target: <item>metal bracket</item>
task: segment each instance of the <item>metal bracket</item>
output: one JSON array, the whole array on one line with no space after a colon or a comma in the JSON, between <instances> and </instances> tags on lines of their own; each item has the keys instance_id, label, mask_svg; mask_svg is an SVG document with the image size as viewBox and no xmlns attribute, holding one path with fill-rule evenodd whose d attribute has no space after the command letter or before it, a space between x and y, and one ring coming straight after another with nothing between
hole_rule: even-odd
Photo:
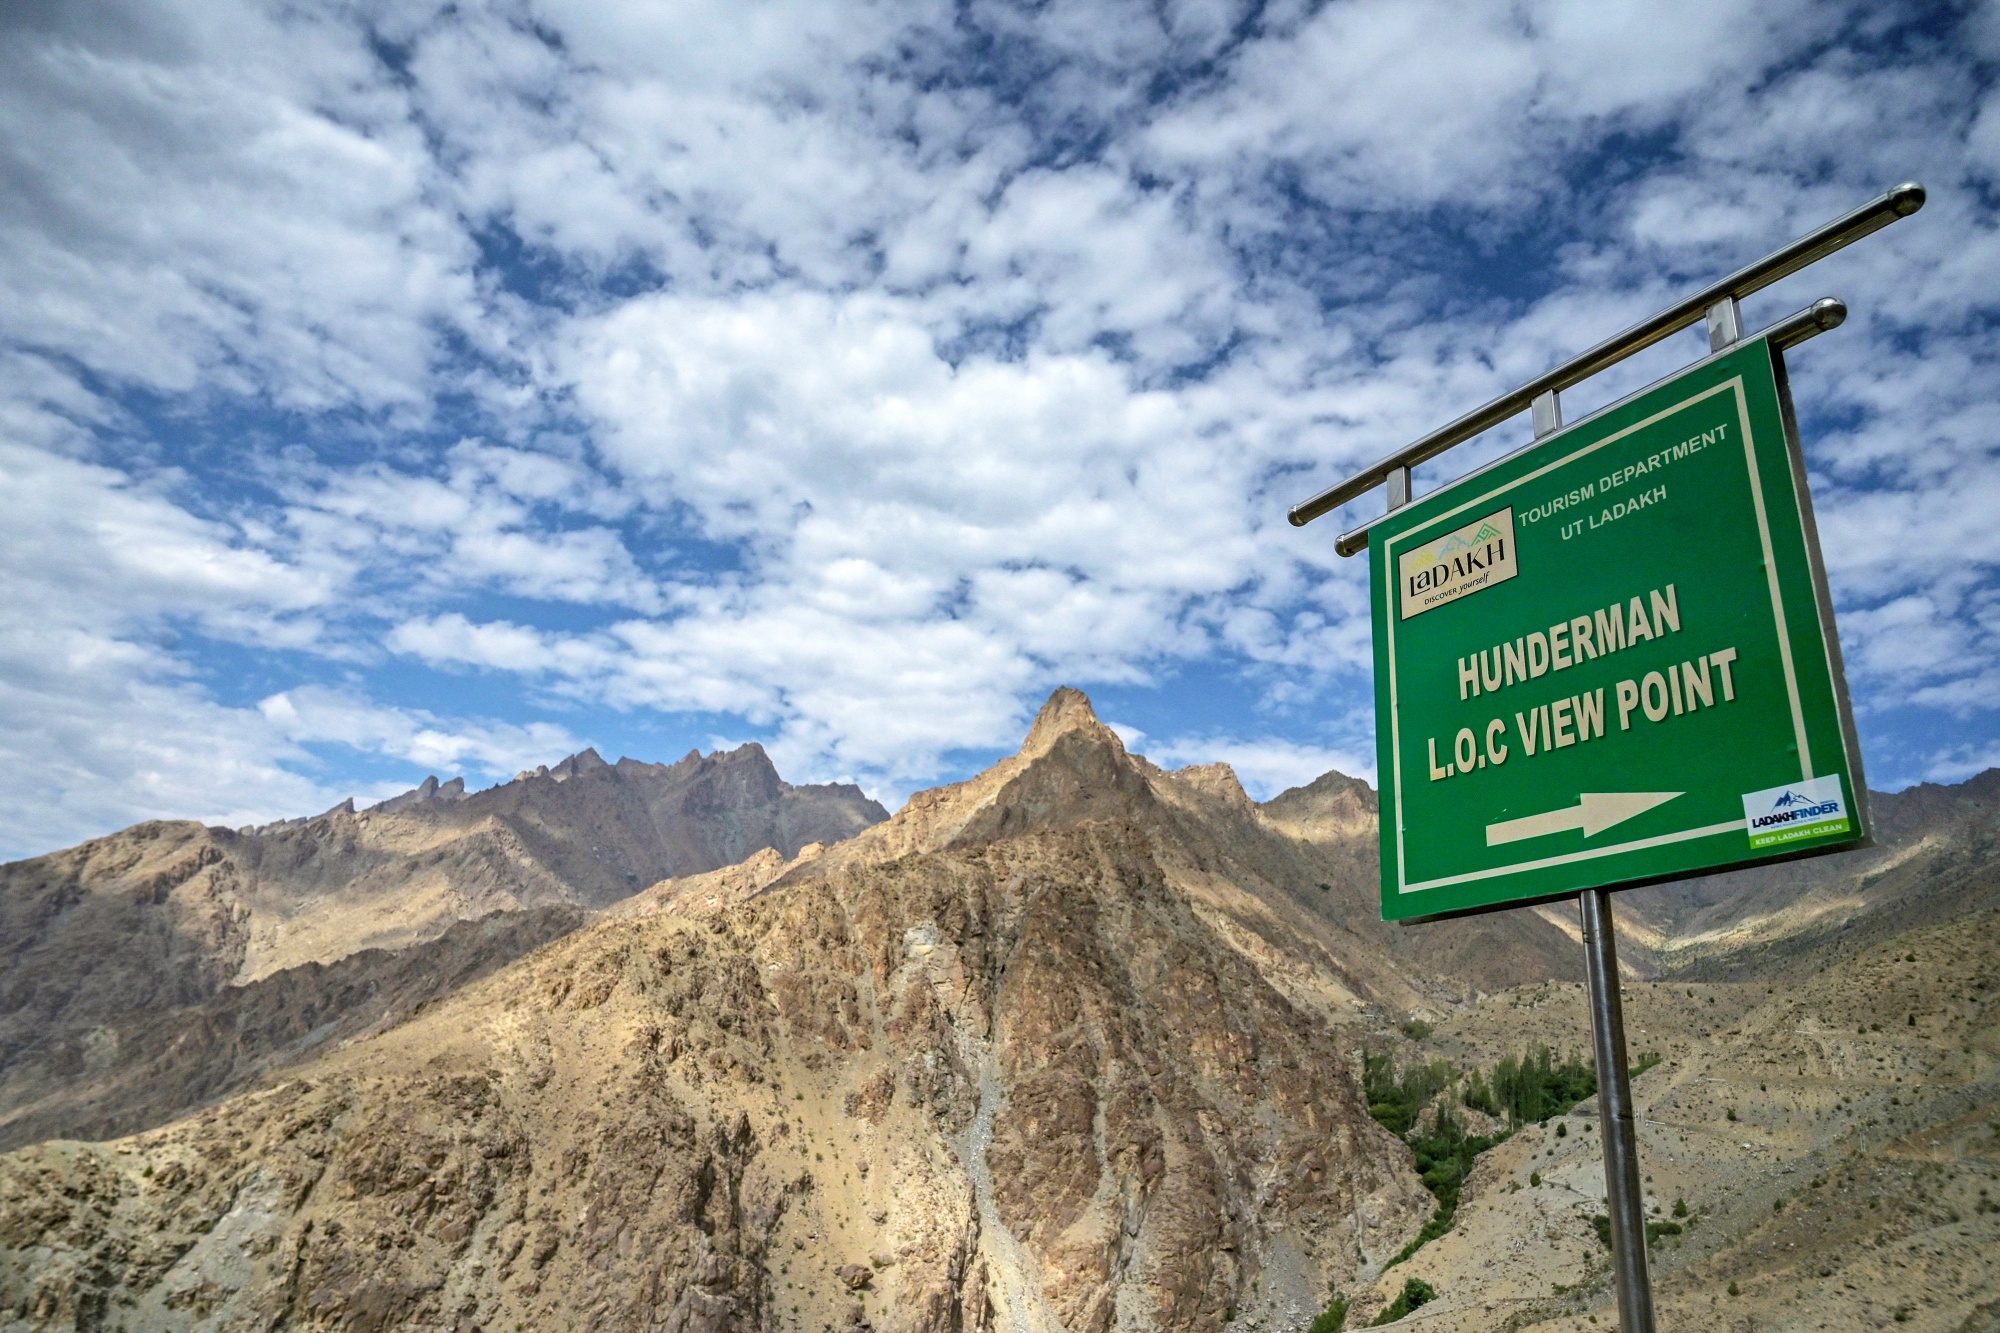
<instances>
[{"instance_id":1,"label":"metal bracket","mask_svg":"<svg viewBox=\"0 0 2000 1333\"><path fill-rule=\"evenodd\" d=\"M1392 510L1405 506L1413 500L1413 480L1411 468L1397 468L1391 470L1386 477L1388 509Z\"/></svg>"},{"instance_id":2,"label":"metal bracket","mask_svg":"<svg viewBox=\"0 0 2000 1333\"><path fill-rule=\"evenodd\" d=\"M1562 427L1562 413L1559 391L1551 389L1535 398L1531 404L1531 418L1534 436L1538 439L1554 433Z\"/></svg>"},{"instance_id":3,"label":"metal bracket","mask_svg":"<svg viewBox=\"0 0 2000 1333\"><path fill-rule=\"evenodd\" d=\"M1721 352L1742 339L1743 331L1740 303L1736 297L1728 296L1709 307L1706 316L1707 328L1711 352Z\"/></svg>"}]
</instances>

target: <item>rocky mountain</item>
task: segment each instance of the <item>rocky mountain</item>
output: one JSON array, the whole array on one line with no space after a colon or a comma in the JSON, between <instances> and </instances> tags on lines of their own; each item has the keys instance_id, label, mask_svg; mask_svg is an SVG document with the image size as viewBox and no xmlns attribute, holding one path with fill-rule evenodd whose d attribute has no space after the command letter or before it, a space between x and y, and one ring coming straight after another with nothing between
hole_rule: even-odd
<instances>
[{"instance_id":1,"label":"rocky mountain","mask_svg":"<svg viewBox=\"0 0 2000 1333\"><path fill-rule=\"evenodd\" d=\"M96 1068L44 1082L42 1130L69 1114L89 1134L156 1125L108 1142L46 1141L0 1156L0 1329L569 1328L695 1330L1299 1330L1338 1295L1359 1327L1420 1278L1434 1297L1408 1319L1431 1330L1589 1332L1612 1316L1589 1102L1487 1149L1463 1180L1453 1227L1398 1264L1438 1205L1407 1142L1371 1115L1361 1055L1453 1074L1425 1092L1430 1129L1481 1072L1537 1043L1586 1047L1575 943L1560 911L1515 911L1417 927L1386 927L1375 910L1374 793L1335 774L1258 806L1221 764L1167 772L1128 752L1073 690L1045 705L1019 753L839 842L761 849L732 863L676 872L571 924L516 910L407 946L246 978L198 995L199 1040L105 1022ZM1649 1187L1663 1224L1655 1263L1675 1326L1989 1328L2000 1228L1993 913L1981 908L1983 781L1891 800L1879 849L1761 872L1734 900L1695 887L1620 896L1637 964L1627 993L1632 1045L1662 1058L1638 1079ZM1814 893L1847 900L1845 933L1829 930ZM387 815L464 805L440 788ZM167 1124L159 1118L248 1082L248 1089Z\"/></svg>"},{"instance_id":2,"label":"rocky mountain","mask_svg":"<svg viewBox=\"0 0 2000 1333\"><path fill-rule=\"evenodd\" d=\"M350 975L404 967L387 956L437 939L459 921L542 908L537 927L514 925L484 936L486 965L541 940L547 928L624 898L662 878L717 869L769 848L790 857L806 845L837 841L887 816L853 785L797 786L785 783L755 744L664 766L623 759L613 766L590 750L486 791L465 795L462 780L424 786L360 812L349 802L316 817L238 831L185 822L145 824L48 856L0 866L0 1144L47 1130L75 1133L136 1124L91 1092L87 1113L75 1098L107 1067L126 1068L136 1024L178 1021L206 1030L216 1010L256 1006L235 990L374 950L377 956L322 978L327 992L362 996L386 982L350 983ZM256 1041L239 1074L273 1054ZM329 1034L359 1020L359 1012L332 1021ZM294 979L251 994L276 994Z\"/></svg>"},{"instance_id":3,"label":"rocky mountain","mask_svg":"<svg viewBox=\"0 0 2000 1333\"><path fill-rule=\"evenodd\" d=\"M828 852L825 867L983 843L1029 832L1111 820L1146 829L1159 854L1209 923L1292 985L1292 998L1335 1017L1405 1011L1527 981L1582 975L1580 955L1559 927L1527 914L1495 914L1415 930L1379 920L1375 793L1359 781L1333 773L1257 806L1225 763L1167 772L1127 751L1076 690L1060 689L1045 704L1020 752L966 783L918 793L897 817Z\"/></svg>"},{"instance_id":4,"label":"rocky mountain","mask_svg":"<svg viewBox=\"0 0 2000 1333\"><path fill-rule=\"evenodd\" d=\"M1373 920L1366 803L1350 783L1290 794L1267 816L1220 766L1167 773L1128 752L1074 691L1057 692L1017 755L967 783L919 795L894 819L788 861L681 878L439 1000L397 1027L349 1043L194 1118L107 1145L49 1143L0 1159L0 1306L35 1328L78 1318L151 1327L294 1324L728 1328L1212 1328L1241 1311L1302 1311L1395 1252L1431 1208L1401 1144L1368 1117L1352 1066L1362 1031L1413 1004L1445 1005L1468 988L1431 967L1481 937L1501 972L1568 950L1561 933L1534 917L1491 918L1419 937Z\"/></svg>"}]
</instances>

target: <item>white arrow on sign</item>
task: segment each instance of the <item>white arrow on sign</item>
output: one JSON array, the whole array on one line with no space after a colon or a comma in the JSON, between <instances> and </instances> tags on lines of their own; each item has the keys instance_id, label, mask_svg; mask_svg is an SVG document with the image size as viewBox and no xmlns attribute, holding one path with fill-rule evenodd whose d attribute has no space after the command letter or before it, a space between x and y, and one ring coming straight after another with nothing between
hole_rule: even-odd
<instances>
[{"instance_id":1,"label":"white arrow on sign","mask_svg":"<svg viewBox=\"0 0 2000 1333\"><path fill-rule=\"evenodd\" d=\"M1582 793L1578 805L1488 825L1486 829L1486 844L1493 846L1580 828L1588 838L1684 794L1679 792L1629 792L1625 793Z\"/></svg>"}]
</instances>

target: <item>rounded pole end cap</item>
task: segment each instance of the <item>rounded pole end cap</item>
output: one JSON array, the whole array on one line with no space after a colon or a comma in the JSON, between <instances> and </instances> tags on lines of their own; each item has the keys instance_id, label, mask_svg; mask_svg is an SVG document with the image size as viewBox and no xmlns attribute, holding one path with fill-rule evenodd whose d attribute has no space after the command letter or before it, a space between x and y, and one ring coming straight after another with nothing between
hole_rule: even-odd
<instances>
[{"instance_id":1,"label":"rounded pole end cap","mask_svg":"<svg viewBox=\"0 0 2000 1333\"><path fill-rule=\"evenodd\" d=\"M1894 210L1898 216L1907 217L1917 212L1925 205L1927 198L1927 190L1919 183L1912 181L1897 185L1888 192Z\"/></svg>"}]
</instances>

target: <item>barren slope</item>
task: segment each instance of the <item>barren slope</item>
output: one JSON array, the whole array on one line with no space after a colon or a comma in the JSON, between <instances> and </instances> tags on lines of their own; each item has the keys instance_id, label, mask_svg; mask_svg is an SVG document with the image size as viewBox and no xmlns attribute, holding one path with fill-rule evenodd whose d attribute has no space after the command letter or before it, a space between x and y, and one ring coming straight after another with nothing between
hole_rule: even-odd
<instances>
[{"instance_id":1,"label":"barren slope","mask_svg":"<svg viewBox=\"0 0 2000 1333\"><path fill-rule=\"evenodd\" d=\"M1657 1049L1665 1060L1634 1082L1649 1213L1686 1230L1659 1238L1652 1251L1661 1328L1856 1330L1896 1327L1931 1333L1987 1333L2000 1310L2000 990L1999 913L1916 929L1845 958L1800 984L1664 982L1627 986L1626 1012L1632 1050ZM1455 1230L1373 1283L1355 1308L1370 1315L1414 1276L1432 1283L1439 1297L1403 1322L1425 1330L1559 1329L1577 1333L1616 1325L1607 1254L1589 1219L1603 1210L1601 1154L1592 1099L1556 1124L1529 1127L1483 1157L1465 1189ZM1537 1040L1561 1049L1588 1048L1589 1028L1580 987L1548 984L1493 996L1454 1014L1420 1045L1403 1044L1404 1059L1443 1057L1464 1068L1485 1067ZM1675 1220L1675 1201L1684 1201L1691 1216Z\"/></svg>"},{"instance_id":2,"label":"barren slope","mask_svg":"<svg viewBox=\"0 0 2000 1333\"><path fill-rule=\"evenodd\" d=\"M289 1080L178 1125L100 1148L49 1143L0 1160L9 1277L0 1297L42 1328L87 1309L175 1328L197 1317L377 1326L443 1323L823 1329L842 1326L1199 1329L1302 1320L1399 1249L1431 1210L1403 1147L1365 1115L1352 1065L1365 1030L1416 1005L1446 1005L1466 987L1429 969L1441 949L1485 937L1507 968L1568 942L1536 917L1497 918L1425 937L1393 934L1372 918L1371 812L1362 787L1332 779L1259 809L1221 766L1166 773L1128 753L1075 691L1056 693L1018 755L972 781L918 796L900 816L845 843L663 883L608 917L434 1005L411 1022L314 1061Z\"/></svg>"},{"instance_id":3,"label":"barren slope","mask_svg":"<svg viewBox=\"0 0 2000 1333\"><path fill-rule=\"evenodd\" d=\"M1287 998L1228 933L1255 905L1179 888L1201 854L1181 847L1168 865L1166 826L1112 816L1132 809L1107 798L1095 818L1070 822L1035 796L1119 764L1145 781L1115 789L1158 815L1149 775L1089 719L1067 718L1009 799L982 803L991 835L871 861L834 849L745 900L597 923L453 996L406 1025L313 1063L292 1080L172 1127L109 1146L43 1145L0 1160L1 1305L46 1328L87 1310L170 1328L209 1318L375 1327L470 1320L486 1327L846 1327L861 1309L878 1327L1219 1328L1231 1312L1299 1315L1400 1245L1429 1209L1402 1147L1364 1115L1341 1030Z\"/></svg>"},{"instance_id":4,"label":"barren slope","mask_svg":"<svg viewBox=\"0 0 2000 1333\"><path fill-rule=\"evenodd\" d=\"M225 986L203 1002L179 1008L138 1008L115 1015L71 1039L34 1045L0 1075L0 1150L52 1138L107 1139L164 1123L347 1039L396 1025L438 998L579 927L589 915L577 907L544 907L455 923L438 938L397 950L366 949L328 964L306 963L239 986Z\"/></svg>"},{"instance_id":5,"label":"barren slope","mask_svg":"<svg viewBox=\"0 0 2000 1333\"><path fill-rule=\"evenodd\" d=\"M1432 1210L1404 1146L1365 1115L1356 1073L1364 1046L1484 1068L1536 1040L1581 1049L1589 1037L1563 912L1511 912L1413 928L1385 927L1376 915L1373 793L1335 774L1258 807L1220 764L1168 773L1127 752L1075 691L1057 691L1016 756L840 844L772 849L725 867L670 875L574 932L310 1063L187 1121L106 1145L48 1143L0 1158L0 1330L94 1327L853 1329L1299 1330L1335 1291L1354 1298L1354 1327L1418 1275L1440 1293L1406 1322L1440 1330L1603 1329L1612 1321L1606 1255L1589 1222L1601 1190L1593 1107L1523 1132L1479 1159L1453 1231L1383 1272ZM1980 784L1917 795L1892 811L1870 871L1784 869L1741 905L1686 887L1619 901L1657 956L1768 980L1628 982L1630 1043L1666 1058L1637 1082L1648 1185L1663 1217L1683 1198L1694 1220L1656 1250L1664 1327L1989 1329L2000 1304L1990 1255L1999 1251L1995 914L1975 908L1991 856ZM1840 933L1810 898L1850 873L1864 906ZM1678 930L1730 942L1677 953ZM1412 1014L1438 1021L1417 1043L1401 1031Z\"/></svg>"},{"instance_id":6,"label":"barren slope","mask_svg":"<svg viewBox=\"0 0 2000 1333\"><path fill-rule=\"evenodd\" d=\"M285 1052L310 1048L262 1021L236 1022L281 993L332 1033L380 1018L366 1009L376 988L408 989L389 975L417 964L380 958L326 975L317 967L367 951L405 951L437 938L455 923L501 912L538 911L533 923L500 929L521 947L483 950L485 965L515 955L559 921L580 922L579 907L603 907L662 877L712 870L773 847L788 857L807 844L845 837L885 815L854 787L793 787L780 779L755 745L668 766L600 761L592 751L470 797L459 783L425 786L365 812L343 806L322 816L240 831L183 823L146 823L63 852L0 867L0 1144L44 1133L82 1134L129 1128L188 1106L195 1090L224 1091ZM148 1089L133 1052L181 1092ZM460 970L450 947L427 958L443 976ZM155 1047L176 1050L171 1075Z\"/></svg>"}]
</instances>

